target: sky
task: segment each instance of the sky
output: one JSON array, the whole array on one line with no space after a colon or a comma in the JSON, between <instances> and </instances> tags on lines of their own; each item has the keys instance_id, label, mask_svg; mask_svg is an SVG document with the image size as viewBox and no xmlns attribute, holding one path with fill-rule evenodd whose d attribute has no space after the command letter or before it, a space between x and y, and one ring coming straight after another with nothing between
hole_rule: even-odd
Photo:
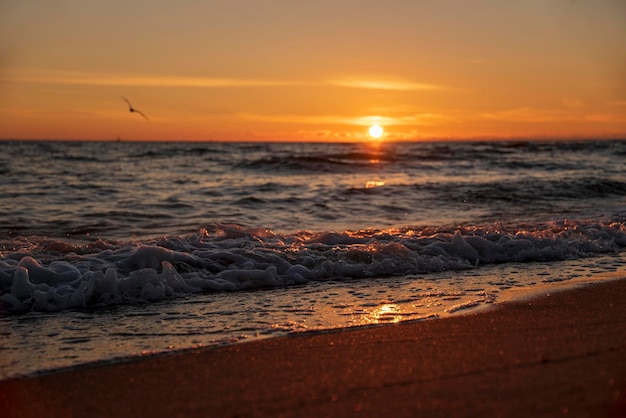
<instances>
[{"instance_id":1,"label":"sky","mask_svg":"<svg viewBox=\"0 0 626 418\"><path fill-rule=\"evenodd\" d=\"M375 123L383 127L388 140L580 138L626 138L626 0L315 0L106 0L0 0L0 139L152 140L297 141L368 141L368 128ZM122 97L126 98L150 120L130 111Z\"/></svg>"}]
</instances>

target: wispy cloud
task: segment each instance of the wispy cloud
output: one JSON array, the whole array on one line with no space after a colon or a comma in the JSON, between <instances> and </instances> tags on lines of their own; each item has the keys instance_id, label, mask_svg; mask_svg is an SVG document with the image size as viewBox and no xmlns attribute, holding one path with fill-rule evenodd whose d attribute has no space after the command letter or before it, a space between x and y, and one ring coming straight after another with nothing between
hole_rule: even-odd
<instances>
[{"instance_id":1,"label":"wispy cloud","mask_svg":"<svg viewBox=\"0 0 626 418\"><path fill-rule=\"evenodd\" d=\"M626 124L626 114L620 113L594 113L583 116L585 121L607 123L615 123Z\"/></svg>"},{"instance_id":2,"label":"wispy cloud","mask_svg":"<svg viewBox=\"0 0 626 418\"><path fill-rule=\"evenodd\" d=\"M331 125L354 124L355 118L336 115L302 115L280 114L267 114L245 113L238 113L234 115L240 119L259 122L270 123L282 123L305 124L320 124Z\"/></svg>"},{"instance_id":3,"label":"wispy cloud","mask_svg":"<svg viewBox=\"0 0 626 418\"><path fill-rule=\"evenodd\" d=\"M557 110L552 110L536 109L528 107L523 107L519 108L509 109L494 112L484 113L481 115L483 119L506 121L507 122L521 122L532 123L551 122L563 120L565 115L563 111Z\"/></svg>"},{"instance_id":4,"label":"wispy cloud","mask_svg":"<svg viewBox=\"0 0 626 418\"><path fill-rule=\"evenodd\" d=\"M561 101L562 105L567 108L581 108L585 106L584 102L580 99L572 97L565 97L561 99Z\"/></svg>"},{"instance_id":5,"label":"wispy cloud","mask_svg":"<svg viewBox=\"0 0 626 418\"><path fill-rule=\"evenodd\" d=\"M157 87L185 87L208 88L241 87L269 87L292 86L330 86L350 88L403 91L440 90L442 86L386 77L347 77L323 80L281 80L257 78L201 77L158 75L131 75L85 72L59 71L35 69L10 69L3 72L0 76L0 80L27 83L40 83L78 85L122 86Z\"/></svg>"},{"instance_id":6,"label":"wispy cloud","mask_svg":"<svg viewBox=\"0 0 626 418\"><path fill-rule=\"evenodd\" d=\"M443 114L425 113L400 116L383 116L377 115L355 116L327 115L297 115L283 114L281 115L269 114L239 113L234 116L244 120L268 123L316 124L321 125L345 125L368 126L374 124L379 124L385 126L414 126L433 125L446 118Z\"/></svg>"},{"instance_id":7,"label":"wispy cloud","mask_svg":"<svg viewBox=\"0 0 626 418\"><path fill-rule=\"evenodd\" d=\"M396 120L396 124L401 125L414 125L418 126L431 125L435 125L440 123L444 121L449 122L453 119L450 116L438 113L417 113L408 115L402 116L394 118Z\"/></svg>"},{"instance_id":8,"label":"wispy cloud","mask_svg":"<svg viewBox=\"0 0 626 418\"><path fill-rule=\"evenodd\" d=\"M4 72L2 79L9 81L33 83L40 83L86 85L134 86L155 87L204 87L208 88L227 87L281 86L299 84L294 82L263 79L248 79L201 77L159 76L141 76L78 72L57 71L35 70L16 70Z\"/></svg>"},{"instance_id":9,"label":"wispy cloud","mask_svg":"<svg viewBox=\"0 0 626 418\"><path fill-rule=\"evenodd\" d=\"M598 112L594 113L586 112L584 109L575 107L566 109L538 109L527 107L516 108L480 114L480 118L490 120L507 122L528 123L572 122L570 123L581 122L618 123L626 122L626 115L618 112Z\"/></svg>"},{"instance_id":10,"label":"wispy cloud","mask_svg":"<svg viewBox=\"0 0 626 418\"><path fill-rule=\"evenodd\" d=\"M341 77L327 80L326 83L330 85L350 88L388 90L399 91L424 91L441 90L445 88L439 85L415 82L410 80L397 79L385 77Z\"/></svg>"}]
</instances>

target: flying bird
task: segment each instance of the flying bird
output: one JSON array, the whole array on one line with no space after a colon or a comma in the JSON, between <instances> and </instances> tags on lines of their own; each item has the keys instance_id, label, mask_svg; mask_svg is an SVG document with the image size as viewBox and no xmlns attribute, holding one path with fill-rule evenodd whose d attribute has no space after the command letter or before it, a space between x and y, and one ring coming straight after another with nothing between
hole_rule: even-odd
<instances>
[{"instance_id":1,"label":"flying bird","mask_svg":"<svg viewBox=\"0 0 626 418\"><path fill-rule=\"evenodd\" d=\"M123 100L127 103L129 107L129 111L132 113L133 112L137 113L144 117L145 119L149 121L149 119L144 113L139 110L134 108L128 99L122 96Z\"/></svg>"}]
</instances>

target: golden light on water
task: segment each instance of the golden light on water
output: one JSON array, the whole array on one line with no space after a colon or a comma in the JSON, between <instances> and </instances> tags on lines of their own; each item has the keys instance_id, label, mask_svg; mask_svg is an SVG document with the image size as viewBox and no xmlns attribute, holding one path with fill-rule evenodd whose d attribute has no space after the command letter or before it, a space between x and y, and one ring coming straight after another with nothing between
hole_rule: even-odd
<instances>
[{"instance_id":1,"label":"golden light on water","mask_svg":"<svg viewBox=\"0 0 626 418\"><path fill-rule=\"evenodd\" d=\"M368 189L372 188L381 187L385 185L385 182L383 181L367 181L365 185L366 188Z\"/></svg>"},{"instance_id":2,"label":"golden light on water","mask_svg":"<svg viewBox=\"0 0 626 418\"><path fill-rule=\"evenodd\" d=\"M397 304L383 304L371 312L370 315L371 321L374 323L396 323L402 321L402 313Z\"/></svg>"}]
</instances>

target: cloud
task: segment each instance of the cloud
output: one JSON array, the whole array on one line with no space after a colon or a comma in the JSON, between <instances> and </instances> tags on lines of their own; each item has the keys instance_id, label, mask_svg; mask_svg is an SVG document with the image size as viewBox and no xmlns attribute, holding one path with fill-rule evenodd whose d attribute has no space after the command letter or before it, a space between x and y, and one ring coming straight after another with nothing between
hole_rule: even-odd
<instances>
[{"instance_id":1,"label":"cloud","mask_svg":"<svg viewBox=\"0 0 626 418\"><path fill-rule=\"evenodd\" d=\"M565 97L561 99L561 102L564 107L571 108L580 108L584 107L584 103L582 100L575 98L569 97Z\"/></svg>"},{"instance_id":2,"label":"cloud","mask_svg":"<svg viewBox=\"0 0 626 418\"><path fill-rule=\"evenodd\" d=\"M384 77L345 77L343 78L330 79L325 82L329 85L350 88L386 90L401 91L423 91L442 90L444 87L434 84L420 83L408 80L388 78Z\"/></svg>"},{"instance_id":3,"label":"cloud","mask_svg":"<svg viewBox=\"0 0 626 418\"><path fill-rule=\"evenodd\" d=\"M201 77L146 75L127 75L103 73L61 71L34 69L13 69L6 71L0 76L0 80L12 82L79 85L118 86L156 87L185 87L208 88L243 87L315 86L334 86L338 87L402 91L441 90L442 86L389 78L371 78L353 77L316 81L288 80L278 80L258 78Z\"/></svg>"},{"instance_id":4,"label":"cloud","mask_svg":"<svg viewBox=\"0 0 626 418\"><path fill-rule=\"evenodd\" d=\"M238 113L234 116L244 120L268 123L282 123L305 124L318 124L331 125L354 124L357 118L353 118L344 116L332 115L293 115L242 113Z\"/></svg>"},{"instance_id":5,"label":"cloud","mask_svg":"<svg viewBox=\"0 0 626 418\"><path fill-rule=\"evenodd\" d=\"M353 124L354 119L349 117L334 115L309 115L287 114L268 114L246 113L238 113L234 115L240 119L251 121L267 123L302 124L338 125Z\"/></svg>"},{"instance_id":6,"label":"cloud","mask_svg":"<svg viewBox=\"0 0 626 418\"><path fill-rule=\"evenodd\" d=\"M414 126L435 125L440 121L448 118L442 114L424 113L390 117L377 115L357 116L327 115L284 115L245 113L238 113L234 116L244 120L268 123L314 124L325 125L342 125L369 126L375 124L379 124L385 126Z\"/></svg>"},{"instance_id":7,"label":"cloud","mask_svg":"<svg viewBox=\"0 0 626 418\"><path fill-rule=\"evenodd\" d=\"M421 126L428 125L436 125L442 121L450 122L451 118L445 115L436 113L417 113L411 115L401 116L394 118L396 120L396 124L403 125L417 125Z\"/></svg>"},{"instance_id":8,"label":"cloud","mask_svg":"<svg viewBox=\"0 0 626 418\"><path fill-rule=\"evenodd\" d=\"M626 123L626 115L622 114L612 113L595 113L591 114L585 115L584 119L585 121L607 123Z\"/></svg>"},{"instance_id":9,"label":"cloud","mask_svg":"<svg viewBox=\"0 0 626 418\"><path fill-rule=\"evenodd\" d=\"M528 107L512 109L480 114L480 118L497 121L527 123L540 123L561 122L576 123L583 122L606 123L622 123L626 122L626 115L614 112L594 113L589 113L576 109L536 109Z\"/></svg>"},{"instance_id":10,"label":"cloud","mask_svg":"<svg viewBox=\"0 0 626 418\"><path fill-rule=\"evenodd\" d=\"M261 79L247 79L200 77L158 76L146 76L124 75L78 72L57 71L37 70L32 69L28 70L13 70L7 72L2 76L2 80L31 83L40 83L86 85L136 86L153 87L203 87L207 88L232 87L261 87L282 86L298 84L293 82Z\"/></svg>"},{"instance_id":11,"label":"cloud","mask_svg":"<svg viewBox=\"0 0 626 418\"><path fill-rule=\"evenodd\" d=\"M485 113L481 115L483 119L497 120L509 122L522 122L531 123L552 122L562 120L564 115L562 111L554 110L535 109L528 107L520 107L522 108L509 109L500 111Z\"/></svg>"}]
</instances>

